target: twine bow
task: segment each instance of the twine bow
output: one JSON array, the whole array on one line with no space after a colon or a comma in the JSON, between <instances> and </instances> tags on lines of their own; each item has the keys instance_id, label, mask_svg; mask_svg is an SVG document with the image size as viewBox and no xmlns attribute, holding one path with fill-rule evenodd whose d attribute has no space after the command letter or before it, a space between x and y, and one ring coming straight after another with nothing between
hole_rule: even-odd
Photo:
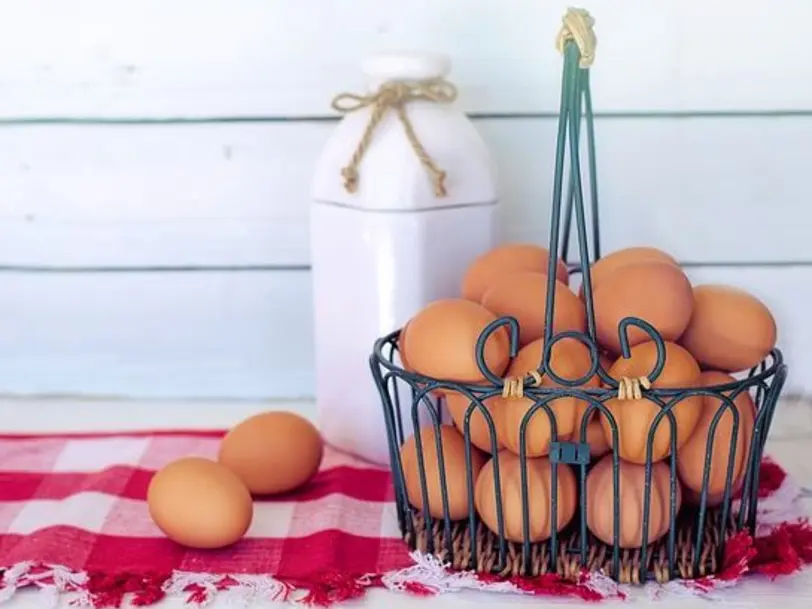
<instances>
[{"instance_id":1,"label":"twine bow","mask_svg":"<svg viewBox=\"0 0 812 609\"><path fill-rule=\"evenodd\" d=\"M349 93L343 93L336 96L332 102L333 109L342 113L353 112L365 107L371 106L372 110L370 118L362 137L348 165L341 170L345 191L352 193L356 192L358 187L358 167L370 143L375 129L390 108L394 110L404 129L408 140L418 159L432 177L435 195L444 198L447 194L445 186L446 173L437 167L421 144L407 115L405 106L409 101L422 100L443 103L451 103L456 99L457 91L453 84L443 79L432 79L413 83L392 81L383 84L376 93L365 96Z\"/></svg>"},{"instance_id":2,"label":"twine bow","mask_svg":"<svg viewBox=\"0 0 812 609\"><path fill-rule=\"evenodd\" d=\"M519 376L515 377L508 377L504 379L502 394L502 398L515 399L519 399L523 397L524 381L524 377ZM542 380L542 377L538 370L532 370L527 374L532 377L533 385L537 386L541 384Z\"/></svg>"},{"instance_id":3,"label":"twine bow","mask_svg":"<svg viewBox=\"0 0 812 609\"><path fill-rule=\"evenodd\" d=\"M588 12L584 9L569 8L562 20L563 24L556 41L556 45L559 52L563 53L567 42L574 41L580 52L579 64L581 68L589 68L594 61L597 41L593 28L594 20Z\"/></svg>"},{"instance_id":4,"label":"twine bow","mask_svg":"<svg viewBox=\"0 0 812 609\"><path fill-rule=\"evenodd\" d=\"M621 377L618 381L618 400L638 400L642 399L642 392L641 387L647 390L651 388L651 383L645 375L640 377Z\"/></svg>"}]
</instances>

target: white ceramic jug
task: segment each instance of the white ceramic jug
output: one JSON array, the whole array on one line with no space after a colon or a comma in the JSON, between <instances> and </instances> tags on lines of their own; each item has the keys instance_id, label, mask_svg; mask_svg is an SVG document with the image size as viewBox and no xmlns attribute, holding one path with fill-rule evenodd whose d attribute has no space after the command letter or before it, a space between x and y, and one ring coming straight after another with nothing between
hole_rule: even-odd
<instances>
[{"instance_id":1,"label":"white ceramic jug","mask_svg":"<svg viewBox=\"0 0 812 609\"><path fill-rule=\"evenodd\" d=\"M315 321L316 398L319 428L328 444L378 464L390 463L381 400L370 373L369 360L375 339L397 329L432 299L458 297L463 272L473 259L496 244L498 191L496 173L489 151L471 121L453 103L455 89L446 79L450 62L445 56L417 53L390 53L371 56L362 65L370 89L361 95L339 96L346 113L327 142L316 167L312 194L310 243ZM410 395L401 395L405 435L412 433ZM408 95L398 116L398 96Z\"/></svg>"}]
</instances>

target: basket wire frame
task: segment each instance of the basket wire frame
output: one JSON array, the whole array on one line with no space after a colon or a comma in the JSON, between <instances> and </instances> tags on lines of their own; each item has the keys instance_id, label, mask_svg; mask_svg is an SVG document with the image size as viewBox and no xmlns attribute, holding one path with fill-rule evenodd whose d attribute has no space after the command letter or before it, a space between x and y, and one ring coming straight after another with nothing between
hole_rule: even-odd
<instances>
[{"instance_id":1,"label":"basket wire frame","mask_svg":"<svg viewBox=\"0 0 812 609\"><path fill-rule=\"evenodd\" d=\"M523 394L534 401L521 423L519 433L523 540L520 546L523 573L530 574L534 545L547 544L548 570L555 571L559 558L561 536L580 532L574 548L582 567L586 566L592 536L587 527L587 476L590 460L586 426L595 411L606 419L611 430L614 541L611 547L611 576L618 580L622 547L619 541L621 516L618 424L604 403L618 396L619 384L600 364L589 264L600 257L598 201L594 122L588 68L581 67L579 46L570 41L565 46L550 225L544 349L538 371L560 387L538 387L531 375L523 380ZM698 572L703 551L703 531L709 526L708 487L716 429L726 410L733 418L724 493L717 517L719 542L714 550L720 563L724 552L724 542L731 529L755 531L759 481L759 467L772 418L788 370L777 347L741 381L711 387L657 388L643 390L643 396L661 408L652 422L647 436L639 581L649 580L649 529L654 437L664 418L670 423L669 527L666 536L668 578L679 576L675 558L678 526L677 501L677 424L672 410L683 400L698 396L715 397L721 404L710 423L699 505L684 509L695 525L693 571ZM435 522L441 519L443 547L436 547L431 534L426 542L428 552L450 557L454 552L452 527L460 525L449 517L448 483L439 426L442 422L443 404L435 392L445 390L462 393L470 401L463 420L468 514L466 520L470 541L468 569L477 569L480 548L474 542L480 520L475 510L473 450L470 434L471 417L478 410L487 425L494 468L498 558L492 572L502 572L506 569L510 543L506 538L495 422L484 404L490 397L501 396L505 381L487 367L484 355L485 343L497 329L508 329L511 359L518 353L519 324L514 317L504 316L485 327L476 344L476 363L486 382L478 385L432 378L406 370L396 362L400 329L375 341L369 367L382 400L399 525L406 538L414 534L415 514L407 495L399 447L404 443L403 394L410 395L410 404L404 404L415 432L420 429L420 409L427 413L433 428L439 472L443 519L432 517L421 433L414 434L422 500L422 518L427 530L435 530ZM552 535L543 542L530 542L526 435L528 424L534 416L546 416L550 425L551 499L548 509ZM553 335L556 267L556 251L566 263L574 215L579 262L569 268L581 273L588 333L568 331ZM751 392L757 409L744 474L738 514L732 514L734 469L740 420L734 401L741 392ZM591 357L591 369L580 379L561 378L551 366L552 347L563 339L575 339L587 347ZM563 397L573 397L588 403L574 441L559 441L556 420L549 403ZM622 358L630 358L629 328L641 328L657 346L657 363L647 377L653 383L661 374L665 364L666 346L658 331L643 319L627 316L618 327ZM557 531L559 466L573 467L578 483L578 502L575 515L562 532ZM587 163L590 191L592 255L590 259L582 177L580 143L582 122L586 122ZM598 374L604 386L586 389L583 383ZM566 197L562 197L566 164L569 168Z\"/></svg>"}]
</instances>

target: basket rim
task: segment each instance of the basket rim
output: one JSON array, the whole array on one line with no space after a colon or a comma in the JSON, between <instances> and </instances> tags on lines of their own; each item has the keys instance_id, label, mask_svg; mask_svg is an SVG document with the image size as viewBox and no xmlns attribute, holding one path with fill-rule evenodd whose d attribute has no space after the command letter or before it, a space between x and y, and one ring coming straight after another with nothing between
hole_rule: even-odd
<instances>
[{"instance_id":1,"label":"basket rim","mask_svg":"<svg viewBox=\"0 0 812 609\"><path fill-rule=\"evenodd\" d=\"M393 352L398 349L397 341L404 328L399 328L377 339L374 343L371 363L382 367L409 382L422 387L421 393L429 393L436 390L448 389L455 390L463 389L479 397L483 394L501 392L503 386L485 378L479 384L438 378L407 370L389 359L383 352L385 345L393 345ZM759 364L751 368L747 376L730 383L698 386L672 387L667 388L653 387L644 391L646 395L670 397L687 392L723 393L739 391L757 385L774 377L780 368L786 366L781 348L775 346ZM617 393L617 387L547 386L539 386L525 385L524 394L541 396L575 394L591 396L604 396L608 393ZM590 340L587 334L577 333Z\"/></svg>"}]
</instances>

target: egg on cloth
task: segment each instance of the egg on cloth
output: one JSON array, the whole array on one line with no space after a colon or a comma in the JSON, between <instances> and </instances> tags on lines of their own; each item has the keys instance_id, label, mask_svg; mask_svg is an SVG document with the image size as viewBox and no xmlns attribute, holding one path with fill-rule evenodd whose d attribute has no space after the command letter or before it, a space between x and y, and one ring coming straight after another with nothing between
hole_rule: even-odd
<instances>
[{"instance_id":1,"label":"egg on cloth","mask_svg":"<svg viewBox=\"0 0 812 609\"><path fill-rule=\"evenodd\" d=\"M550 538L553 528L559 532L573 519L577 505L577 482L575 474L568 464L558 463L557 487L554 492L552 485L552 465L547 457L526 459L527 477L527 496L529 520L528 537L530 542L538 542ZM522 512L523 500L520 458L512 452L504 450L487 462L480 473L476 486L475 500L477 511L483 523L495 534L499 536L498 499L496 489L494 461L498 460L500 496L505 538L510 541L523 543L524 535ZM555 525L552 520L552 502L554 494L557 498L557 511Z\"/></svg>"},{"instance_id":2,"label":"egg on cloth","mask_svg":"<svg viewBox=\"0 0 812 609\"><path fill-rule=\"evenodd\" d=\"M656 417L662 410L657 403L646 398L634 399L616 397L606 401L605 405L613 417L617 427L618 439L617 449L621 458L634 463L646 463L647 443ZM700 367L687 350L675 343L665 341L665 361L662 373L650 384L654 388L690 388L700 386ZM657 344L650 341L631 347L629 359L619 357L608 372L613 379L649 377L657 362ZM703 409L703 397L692 396L683 399L671 408L676 424L676 444L678 448L686 443L696 427ZM671 423L667 415L663 415L653 433L652 452L652 461L658 461L668 456L671 450ZM613 438L610 420L606 417L600 417L608 443L613 447Z\"/></svg>"},{"instance_id":3,"label":"egg on cloth","mask_svg":"<svg viewBox=\"0 0 812 609\"><path fill-rule=\"evenodd\" d=\"M619 330L620 322L627 317L637 317L653 326L664 340L677 341L688 326L694 305L694 296L690 281L680 268L672 264L659 262L629 264L619 267L605 277L594 291L593 298L597 336L599 344L614 354L621 353ZM638 327L629 326L627 335L631 346L650 340L650 335Z\"/></svg>"},{"instance_id":4,"label":"egg on cloth","mask_svg":"<svg viewBox=\"0 0 812 609\"><path fill-rule=\"evenodd\" d=\"M525 243L509 243L495 247L476 258L469 264L462 281L461 292L463 298L480 303L483 296L494 280L506 273L513 271L524 270L547 274L549 265L549 250L537 245ZM561 260L557 260L556 267L556 278L566 285L570 279L567 267Z\"/></svg>"},{"instance_id":5,"label":"egg on cloth","mask_svg":"<svg viewBox=\"0 0 812 609\"><path fill-rule=\"evenodd\" d=\"M640 548L643 541L643 519L646 500L645 466L619 460L619 493L619 548ZM588 472L586 484L587 526L598 539L608 545L614 545L614 471L612 454L607 454ZM660 461L652 465L649 501L648 535L647 542L651 543L659 539L669 531L671 512L671 472L667 462ZM675 486L676 515L682 504L682 493L678 482Z\"/></svg>"},{"instance_id":6,"label":"egg on cloth","mask_svg":"<svg viewBox=\"0 0 812 609\"><path fill-rule=\"evenodd\" d=\"M310 421L295 413L283 411L270 411L249 417L231 429L223 438L218 456L219 463L234 472L254 495L278 494L294 490L302 486L318 471L323 455L323 442L317 429Z\"/></svg>"},{"instance_id":7,"label":"egg on cloth","mask_svg":"<svg viewBox=\"0 0 812 609\"><path fill-rule=\"evenodd\" d=\"M706 284L693 287L693 311L690 321L680 341L704 367L723 371L736 372L749 369L761 363L775 346L777 339L777 327L773 315L763 302L748 292L731 286L712 284Z\"/></svg>"},{"instance_id":8,"label":"egg on cloth","mask_svg":"<svg viewBox=\"0 0 812 609\"><path fill-rule=\"evenodd\" d=\"M147 490L147 502L150 516L155 524L172 540L187 547L201 549L211 549L224 547L233 544L242 538L250 526L253 516L253 505L250 493L236 474L217 462L198 457L185 457L168 464L153 475Z\"/></svg>"},{"instance_id":9,"label":"egg on cloth","mask_svg":"<svg viewBox=\"0 0 812 609\"><path fill-rule=\"evenodd\" d=\"M527 271L514 271L503 274L493 280L481 300L482 305L498 317L511 316L516 318L520 327L519 345L523 346L544 336L546 321L546 307L548 287L548 275L539 272ZM586 332L586 314L583 304L565 283L555 279L553 314L553 334L569 331Z\"/></svg>"},{"instance_id":10,"label":"egg on cloth","mask_svg":"<svg viewBox=\"0 0 812 609\"><path fill-rule=\"evenodd\" d=\"M429 303L408 321L408 341L403 343L405 359L412 371L437 379L471 383L480 383L486 380L476 364L476 342L486 326L497 319L495 315L480 304L465 299L442 299ZM508 366L510 358L510 344L508 331L503 326L492 333L485 342L484 355L486 364L495 375L501 375Z\"/></svg>"},{"instance_id":11,"label":"egg on cloth","mask_svg":"<svg viewBox=\"0 0 812 609\"><path fill-rule=\"evenodd\" d=\"M422 426L419 431L427 491L428 507L429 513L436 518L444 518L441 477L440 472L444 471L449 517L452 521L468 517L468 486L464 439L453 425L439 425L439 437L444 468L440 468L440 454L437 449L437 437L433 425ZM411 505L421 511L425 507L421 483L419 458L416 436L412 435L402 445L400 451L401 464L407 496ZM474 484L485 461L484 455L472 446L471 457L472 473Z\"/></svg>"},{"instance_id":12,"label":"egg on cloth","mask_svg":"<svg viewBox=\"0 0 812 609\"><path fill-rule=\"evenodd\" d=\"M565 338L555 342L551 350L549 367L561 378L570 381L575 381L587 375L592 365L590 350L581 342L573 338ZM519 455L521 443L521 427L523 419L534 406L535 400L528 397L499 397L499 411L500 437L505 446ZM577 429L587 405L586 401L565 395L547 402L555 420L557 441L569 440ZM527 456L542 456L548 454L552 433L550 418L543 408L537 408L526 424L525 440ZM509 377L523 377L540 366L544 347L544 339L538 339L520 350L507 372ZM581 387L598 388L601 378L595 373ZM543 375L541 387L561 387L548 375Z\"/></svg>"},{"instance_id":13,"label":"egg on cloth","mask_svg":"<svg viewBox=\"0 0 812 609\"><path fill-rule=\"evenodd\" d=\"M720 505L724 497L729 463L731 456L731 443L735 445L732 476L731 497L742 486L746 472L756 413L756 407L746 388L733 399L733 405L738 414L738 423L735 441L733 443L733 428L734 416L729 408L725 408L718 421L711 444L711 458L707 489L707 506ZM704 395L702 412L696 428L690 438L678 451L678 469L682 483L686 488L686 500L698 505L702 488L711 422L725 403L719 398ZM700 383L702 387L719 386L735 382L735 377L716 371L706 371L701 374ZM729 390L726 397L731 397Z\"/></svg>"}]
</instances>

